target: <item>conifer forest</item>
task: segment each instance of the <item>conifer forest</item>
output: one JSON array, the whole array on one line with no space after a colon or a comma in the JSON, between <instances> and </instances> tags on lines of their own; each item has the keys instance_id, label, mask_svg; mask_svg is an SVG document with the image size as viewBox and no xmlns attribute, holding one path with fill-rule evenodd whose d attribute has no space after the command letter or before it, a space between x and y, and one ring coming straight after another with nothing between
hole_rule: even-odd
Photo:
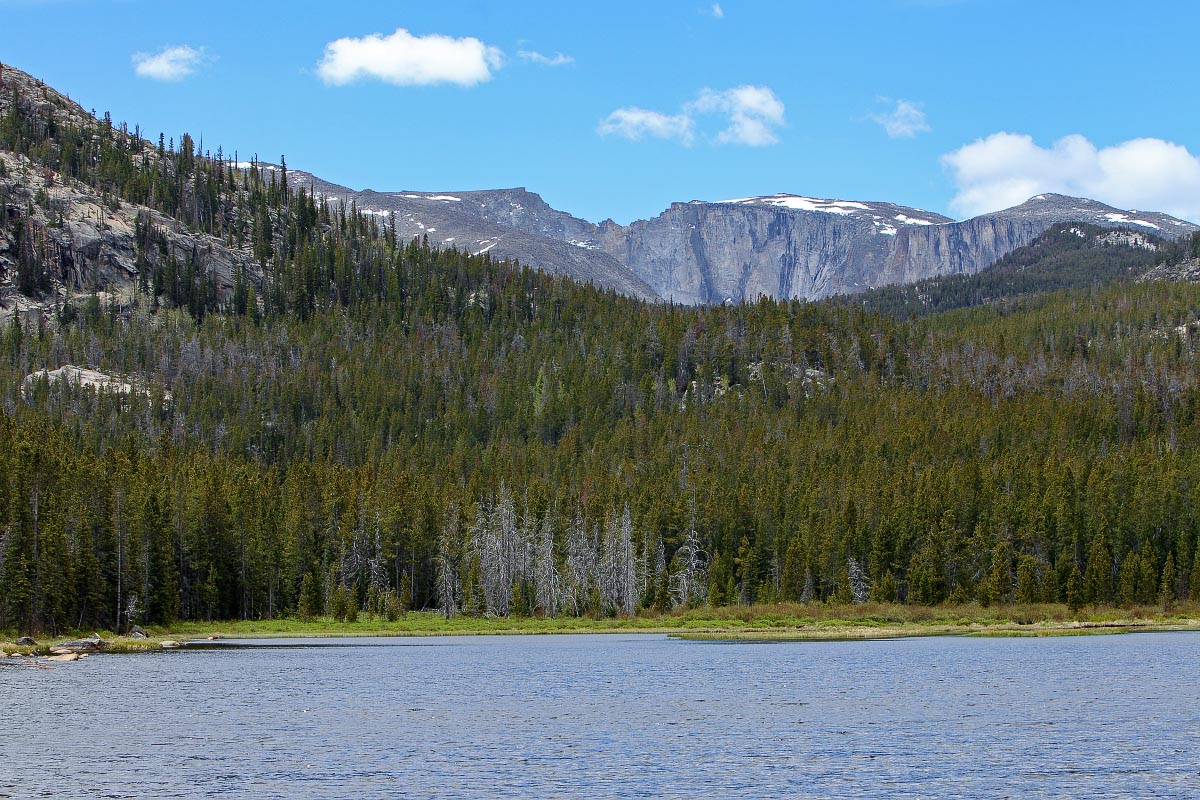
<instances>
[{"instance_id":1,"label":"conifer forest","mask_svg":"<svg viewBox=\"0 0 1200 800\"><path fill-rule=\"evenodd\" d=\"M1084 250L1060 229L992 272L817 302L781 301L690 307L637 300L482 254L399 239L387 217L332 203L290 183L284 160L272 168L201 150L190 136L152 142L108 120L61 120L48 105L15 96L0 123L0 148L48 175L80 182L102 197L151 208L136 230L142 267L128 303L98 293L61 303L53 316L33 326L14 318L0 330L0 630L50 632L198 620L401 614L414 608L469 615L620 616L689 606L795 602L1152 604L1200 598L1200 285L1138 278L1153 263L1200 255L1200 238L1165 244L1155 256ZM13 243L23 293L44 296L62 260L44 257L47 237L12 197L0 196L0 228ZM167 252L163 221L252 251L257 266L223 280L189 252ZM49 377L61 365L83 365L115 379L102 387Z\"/></svg>"}]
</instances>

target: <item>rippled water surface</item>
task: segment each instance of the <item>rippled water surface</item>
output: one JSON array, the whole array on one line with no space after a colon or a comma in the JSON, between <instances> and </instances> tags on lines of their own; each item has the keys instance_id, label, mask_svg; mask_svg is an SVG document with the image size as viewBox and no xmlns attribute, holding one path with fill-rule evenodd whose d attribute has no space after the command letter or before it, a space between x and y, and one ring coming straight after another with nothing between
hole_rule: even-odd
<instances>
[{"instance_id":1,"label":"rippled water surface","mask_svg":"<svg viewBox=\"0 0 1200 800\"><path fill-rule=\"evenodd\" d=\"M935 638L869 642L762 644L691 643L650 635L328 640L317 646L206 649L91 658L50 671L0 667L0 797L494 798L559 797L1199 798L1200 766L1200 633L1045 639Z\"/></svg>"}]
</instances>

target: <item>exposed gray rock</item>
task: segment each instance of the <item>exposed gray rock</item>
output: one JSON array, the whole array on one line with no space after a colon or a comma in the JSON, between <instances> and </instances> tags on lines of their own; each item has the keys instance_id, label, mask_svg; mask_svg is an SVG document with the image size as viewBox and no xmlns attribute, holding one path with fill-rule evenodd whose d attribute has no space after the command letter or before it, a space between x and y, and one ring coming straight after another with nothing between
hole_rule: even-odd
<instances>
[{"instance_id":1,"label":"exposed gray rock","mask_svg":"<svg viewBox=\"0 0 1200 800\"><path fill-rule=\"evenodd\" d=\"M1100 247L1127 247L1155 252L1161 249L1160 244L1149 235L1134 231L1120 230L1113 230L1097 237L1096 242ZM1087 237L1084 233L1075 228L1070 229L1082 237Z\"/></svg>"},{"instance_id":2,"label":"exposed gray rock","mask_svg":"<svg viewBox=\"0 0 1200 800\"><path fill-rule=\"evenodd\" d=\"M4 63L0 62L0 115L7 114L10 110L15 96L33 112L30 116L43 127L51 112L58 123L64 122L77 126L96 123L96 119L81 106L65 95L33 76Z\"/></svg>"},{"instance_id":3,"label":"exposed gray rock","mask_svg":"<svg viewBox=\"0 0 1200 800\"><path fill-rule=\"evenodd\" d=\"M59 644L57 648L72 653L91 651L98 651L104 649L109 643L98 636L94 634L91 636L83 639L75 640Z\"/></svg>"},{"instance_id":4,"label":"exposed gray rock","mask_svg":"<svg viewBox=\"0 0 1200 800\"><path fill-rule=\"evenodd\" d=\"M1200 283L1200 258L1191 258L1173 265L1161 264L1156 266L1142 275L1138 281L1164 281Z\"/></svg>"},{"instance_id":5,"label":"exposed gray rock","mask_svg":"<svg viewBox=\"0 0 1200 800\"><path fill-rule=\"evenodd\" d=\"M38 644L32 637L26 636L21 636L15 643L19 646L38 646Z\"/></svg>"},{"instance_id":6,"label":"exposed gray rock","mask_svg":"<svg viewBox=\"0 0 1200 800\"><path fill-rule=\"evenodd\" d=\"M95 370L73 365L64 365L56 369L43 369L25 376L21 385L21 396L28 396L39 381L44 381L50 384L65 383L77 388L90 387L98 392L106 392L124 395L134 394L148 397L152 395L151 389L141 381L131 377L109 375ZM164 393L168 399L170 393Z\"/></svg>"},{"instance_id":7,"label":"exposed gray rock","mask_svg":"<svg viewBox=\"0 0 1200 800\"><path fill-rule=\"evenodd\" d=\"M73 295L103 291L113 293L133 286L141 269L191 257L204 270L212 272L219 293L230 295L238 269L245 266L252 281L261 282L248 245L234 248L217 238L193 232L166 215L112 198L98 196L92 188L49 171L16 153L0 150L4 176L0 178L0 207L8 217L0 228L0 320L17 314L32 323ZM28 119L39 120L52 116L57 124L95 125L98 121L78 104L24 72L0 63L0 117L9 112L16 98ZM18 247L14 237L18 228L25 231L27 241L37 241L37 256L49 273L51 290L45 297L29 298L19 294L14 285ZM157 149L148 144L135 157L154 167L158 162ZM140 247L136 236L140 227L144 237L154 239L154 246ZM135 141L131 132L114 128L114 135Z\"/></svg>"},{"instance_id":8,"label":"exposed gray rock","mask_svg":"<svg viewBox=\"0 0 1200 800\"><path fill-rule=\"evenodd\" d=\"M688 304L751 301L762 295L779 298L814 298L868 287L870 279L885 260L898 229L905 225L927 226L950 221L945 217L890 204L845 203L786 195L713 203L678 203L654 219L621 226L609 222L603 226L604 248L626 262L666 300Z\"/></svg>"},{"instance_id":9,"label":"exposed gray rock","mask_svg":"<svg viewBox=\"0 0 1200 800\"><path fill-rule=\"evenodd\" d=\"M1090 200L1045 193L1010 209L958 222L934 213L888 203L832 200L785 194L711 202L676 203L657 217L623 226L610 221L597 225L550 207L541 197L522 188L456 192L386 192L352 190L299 170L289 170L289 184L333 205L356 206L405 239L428 237L430 244L508 259L636 297L695 304L753 300L760 296L813 299L941 275L978 272L1059 222L1080 222L1173 238L1190 234L1199 227L1163 214L1121 210ZM59 299L77 293L129 288L147 263L188 254L214 276L219 290L226 298L243 266L253 283L262 284L248 245L235 247L222 240L192 232L164 215L94 194L88 188L47 173L15 153L0 153L8 177L0 179L0 196L7 213L35 231L54 285L51 298L35 301L18 294L11 281L15 270L14 223L0 231L0 318L16 314L34 321ZM8 110L16 88L29 118L93 124L95 119L75 103L24 73L0 64L0 115ZM161 246L138 248L135 231L150 227ZM138 156L156 165L156 147L145 147ZM282 172L281 166L259 163L260 170Z\"/></svg>"},{"instance_id":10,"label":"exposed gray rock","mask_svg":"<svg viewBox=\"0 0 1200 800\"><path fill-rule=\"evenodd\" d=\"M850 293L881 285L910 282L939 275L978 272L1035 238L1057 222L1082 222L1108 227L1135 228L1169 238L1191 234L1198 226L1157 213L1122 212L1098 202L1043 194L1015 208L959 222L928 212L882 203L862 203L779 195L718 203L676 204L659 217L627 226L607 225L604 232L604 248L623 260L664 298L684 303L738 302L759 297L819 299L836 293Z\"/></svg>"},{"instance_id":11,"label":"exposed gray rock","mask_svg":"<svg viewBox=\"0 0 1200 800\"><path fill-rule=\"evenodd\" d=\"M234 250L215 237L189 231L173 219L141 206L100 198L83 185L55 176L47 188L41 173L28 159L9 152L0 152L0 158L6 166L7 178L0 178L0 192L12 216L20 215L22 225L41 242L40 258L50 276L51 293L44 303L19 295L13 283L16 274L15 243L13 239L17 226L10 224L0 231L0 318L16 313L38 313L60 301L75 295L104 291L110 294L133 287L139 277L138 254L142 256L144 269L173 257L181 261L191 256L201 268L212 272L218 291L227 297L232 291L236 272L243 266L256 282L260 272L251 257L249 246ZM137 228L153 228L162 246L138 247Z\"/></svg>"},{"instance_id":12,"label":"exposed gray rock","mask_svg":"<svg viewBox=\"0 0 1200 800\"><path fill-rule=\"evenodd\" d=\"M598 226L549 207L541 197L522 188L455 192L395 192L359 191L325 181L304 171L288 170L289 186L309 191L320 200L356 208L377 217L384 226L394 225L397 237L402 241L427 238L431 245L479 254L486 253L499 260L510 259L541 270L644 299L655 299L658 294L621 261L600 249ZM278 165L258 164L261 169L279 171Z\"/></svg>"},{"instance_id":13,"label":"exposed gray rock","mask_svg":"<svg viewBox=\"0 0 1200 800\"><path fill-rule=\"evenodd\" d=\"M743 198L729 201L676 203L658 217L623 226L610 221L595 225L551 208L542 198L523 189L467 192L356 192L298 172L291 185L306 185L317 195L356 206L394 224L400 237L428 236L431 243L509 258L628 294L690 304L751 301L760 296L813 299L941 275L979 272L1060 222L1077 222L1128 229L1167 238L1191 234L1198 226L1162 214L1119 210L1091 200L1042 194L1017 207L959 222L935 213L889 203L830 200L789 195Z\"/></svg>"}]
</instances>

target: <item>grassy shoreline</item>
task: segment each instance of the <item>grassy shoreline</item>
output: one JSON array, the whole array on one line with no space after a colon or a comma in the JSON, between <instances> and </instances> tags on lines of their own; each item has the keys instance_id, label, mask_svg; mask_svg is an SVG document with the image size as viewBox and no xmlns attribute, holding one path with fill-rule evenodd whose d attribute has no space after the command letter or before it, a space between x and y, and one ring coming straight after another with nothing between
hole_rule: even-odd
<instances>
[{"instance_id":1,"label":"grassy shoreline","mask_svg":"<svg viewBox=\"0 0 1200 800\"><path fill-rule=\"evenodd\" d=\"M846 641L925 636L1050 636L1200 630L1200 604L1186 604L1165 611L1159 607L1089 608L1074 613L1061 604L980 607L974 604L930 607L870 603L862 606L819 606L785 605L709 608L627 618L485 618L460 616L448 620L433 612L413 612L392 623L380 618L364 618L354 622L339 622L330 618L178 623L168 626L147 626L148 639L134 639L97 630L109 644L104 653L133 652L161 649L163 641L189 641L224 638L507 635L536 634L660 633L687 640L730 641ZM38 646L18 646L0 634L0 653L43 656L52 647L93 631L38 638Z\"/></svg>"}]
</instances>

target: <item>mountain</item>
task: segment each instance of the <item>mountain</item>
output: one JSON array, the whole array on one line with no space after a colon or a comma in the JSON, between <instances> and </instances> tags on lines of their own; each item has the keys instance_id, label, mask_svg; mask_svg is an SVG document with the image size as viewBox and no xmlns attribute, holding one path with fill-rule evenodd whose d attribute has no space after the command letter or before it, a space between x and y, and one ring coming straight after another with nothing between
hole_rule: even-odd
<instances>
[{"instance_id":1,"label":"mountain","mask_svg":"<svg viewBox=\"0 0 1200 800\"><path fill-rule=\"evenodd\" d=\"M824 199L788 194L674 204L654 218L622 226L608 219L598 225L555 209L526 188L476 191L379 191L350 189L301 170L288 170L289 185L332 207L356 208L404 240L428 238L431 246L512 260L636 298L697 305L754 300L759 297L816 299L941 276L978 273L1056 224L1065 222L1143 230L1166 239L1189 235L1200 227L1159 213L1120 210L1091 200L1044 193L1012 208L959 222L935 213L890 203ZM186 261L211 281L217 301L229 300L240 274L261 291L265 251L257 258L236 210L193 201L191 218L181 217L178 205L197 189L180 184L175 173L176 147L157 147L106 118L101 123L73 101L25 73L0 64L0 114L9 146L0 148L0 202L11 223L0 228L0 314L39 309L37 298L126 289L147 274ZM283 166L223 160L223 172L283 177ZM80 173L100 174L127 160L126 174L107 175L110 185L130 185L130 191L96 191L101 183L76 180ZM112 158L101 158L95 148L111 148ZM31 279L34 260L40 262L38 280ZM87 142L79 132L99 127Z\"/></svg>"},{"instance_id":2,"label":"mountain","mask_svg":"<svg viewBox=\"0 0 1200 800\"><path fill-rule=\"evenodd\" d=\"M1094 289L1120 280L1144 278L1186 258L1184 243L1169 243L1154 234L1073 222L1055 224L1028 244L1016 249L978 273L944 275L905 284L895 284L834 298L841 303L900 318L921 317L961 308L1004 303L1015 298L1071 289Z\"/></svg>"},{"instance_id":3,"label":"mountain","mask_svg":"<svg viewBox=\"0 0 1200 800\"><path fill-rule=\"evenodd\" d=\"M97 192L80 182L57 175L49 182L28 180L33 171L29 160L0 150L0 204L15 224L0 226L0 317L7 311L39 313L39 305L30 295L37 293L65 297L73 293L116 292L132 287L144 272L190 258L206 270L219 294L226 295L232 291L238 271L255 269L249 246L239 246L207 233L191 230L162 212ZM26 278L27 268L37 268L37 279Z\"/></svg>"},{"instance_id":4,"label":"mountain","mask_svg":"<svg viewBox=\"0 0 1200 800\"><path fill-rule=\"evenodd\" d=\"M818 199L792 195L777 195L715 202L676 203L658 217L626 226L604 225L604 248L619 257L667 300L688 304L751 300L763 295L779 298L803 297L811 300L878 284L877 272L887 261L899 231L953 222L937 214L893 204Z\"/></svg>"},{"instance_id":5,"label":"mountain","mask_svg":"<svg viewBox=\"0 0 1200 800\"><path fill-rule=\"evenodd\" d=\"M814 199L789 194L712 203L696 202L675 205L656 218L625 227L609 225L605 231L604 248L624 261L665 299L689 304L752 300L761 294L773 297L815 299L892 284L907 283L939 275L977 273L1058 223L1077 222L1106 227L1135 227L1170 238L1191 234L1199 227L1163 214L1123 211L1089 200L1042 194L1017 207L959 222L933 213L886 203Z\"/></svg>"},{"instance_id":6,"label":"mountain","mask_svg":"<svg viewBox=\"0 0 1200 800\"><path fill-rule=\"evenodd\" d=\"M1190 235L1200 227L1161 213L1120 210L1089 199L1040 194L1020 206L959 221L928 211L890 203L823 199L787 194L709 202L676 203L657 217L623 226L609 220L596 225L550 207L540 196L523 188L487 191L401 192L354 191L301 172L312 191L371 213L395 218L398 235L409 238L428 235L431 242L512 259L631 295L687 304L751 301L758 297L817 299L943 275L977 273L1058 223L1073 222L1104 227L1141 229L1167 239Z\"/></svg>"},{"instance_id":7,"label":"mountain","mask_svg":"<svg viewBox=\"0 0 1200 800\"><path fill-rule=\"evenodd\" d=\"M910 229L901 232L876 285L905 283L939 275L976 273L996 262L1005 255L1026 244L1057 223L1074 222L1109 228L1125 228L1140 229L1170 239L1186 236L1200 230L1200 226L1159 213L1120 210L1092 200L1044 193L1034 197L1019 206L957 222L914 231Z\"/></svg>"},{"instance_id":8,"label":"mountain","mask_svg":"<svg viewBox=\"0 0 1200 800\"><path fill-rule=\"evenodd\" d=\"M382 192L370 190L358 191L326 181L307 172L288 171L293 186L310 189L318 198L351 205L391 223L394 218L397 237L405 239L428 237L431 244L457 248L474 254L489 253L495 258L519 260L547 271L644 299L658 299L658 293L622 262L600 248L597 226L550 207L540 196L521 188L490 190L425 192L412 191ZM259 165L267 170L279 171L277 165ZM238 164L245 170L249 164Z\"/></svg>"}]
</instances>

